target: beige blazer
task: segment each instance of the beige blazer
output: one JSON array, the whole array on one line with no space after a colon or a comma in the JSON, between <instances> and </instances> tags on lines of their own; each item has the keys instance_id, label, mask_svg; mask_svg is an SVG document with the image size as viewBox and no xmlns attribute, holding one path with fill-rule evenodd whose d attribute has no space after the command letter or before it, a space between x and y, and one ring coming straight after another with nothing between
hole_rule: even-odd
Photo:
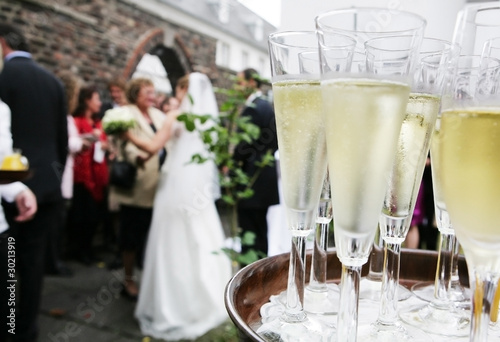
<instances>
[{"instance_id":1,"label":"beige blazer","mask_svg":"<svg viewBox=\"0 0 500 342\"><path fill-rule=\"evenodd\" d=\"M149 208L153 207L154 198L159 178L159 162L158 153L148 159L143 167L138 167L137 178L133 188L131 189L122 189L112 186L111 189L113 199L120 204ZM121 148L124 141L120 139L116 139L114 143L118 160L126 159L131 162L135 163L138 156L147 157L148 153L143 151L138 148L131 142L125 142L124 149ZM141 138L152 139L155 133L141 113L137 106L133 105L128 105L136 120L136 124L132 131L132 133ZM148 111L150 117L157 131L162 127L165 115L159 110L151 107ZM126 152L124 156L123 150Z\"/></svg>"}]
</instances>

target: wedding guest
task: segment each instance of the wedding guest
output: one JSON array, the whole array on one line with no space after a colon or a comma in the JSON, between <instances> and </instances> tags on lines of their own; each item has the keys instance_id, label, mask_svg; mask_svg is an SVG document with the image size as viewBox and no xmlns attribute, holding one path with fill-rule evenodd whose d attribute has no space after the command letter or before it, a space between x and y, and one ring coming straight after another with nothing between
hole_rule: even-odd
<instances>
[{"instance_id":1,"label":"wedding guest","mask_svg":"<svg viewBox=\"0 0 500 342\"><path fill-rule=\"evenodd\" d=\"M258 139L251 143L242 142L235 147L234 159L239 162L243 171L251 178L257 170L256 162L261 161L264 155L269 151L273 154L277 149L277 140L274 111L270 102L264 98L260 89L262 83L259 75L256 70L249 68L238 73L237 78L240 87L247 92L246 106L241 114L242 117L250 117L250 122L260 127L260 135ZM267 214L269 207L279 203L278 182L276 166L266 166L262 170L252 187L254 193L252 197L240 201L238 205L238 214L239 224L242 229L242 234L252 231L255 235L255 242L253 246L242 246L242 253L252 248L264 255L268 254L268 231Z\"/></svg>"},{"instance_id":2,"label":"wedding guest","mask_svg":"<svg viewBox=\"0 0 500 342\"><path fill-rule=\"evenodd\" d=\"M106 200L107 207L104 215L103 232L103 242L104 246L116 254L114 260L111 261L108 267L111 269L116 269L122 267L121 257L115 247L117 246L118 224L119 218L118 216L119 204L107 187ZM128 102L125 94L126 86L126 82L123 77L118 76L109 80L107 84L107 89L111 98L110 102L107 101L102 104L99 117L101 120L106 111L110 109L124 106L128 104ZM115 152L113 148L116 144L113 136L108 136L109 146L107 157L108 163L115 158Z\"/></svg>"},{"instance_id":3,"label":"wedding guest","mask_svg":"<svg viewBox=\"0 0 500 342\"><path fill-rule=\"evenodd\" d=\"M105 152L107 148L107 139L100 122L94 116L100 111L101 103L98 91L95 86L87 86L80 89L77 106L73 114L75 124L80 135L93 142L89 147L84 148L74 156L74 173L73 196L69 214L70 243L72 251L78 260L88 265L94 260L92 249L93 238L98 225L102 220L105 207L106 190L108 183L108 169L105 157Z\"/></svg>"},{"instance_id":4,"label":"wedding guest","mask_svg":"<svg viewBox=\"0 0 500 342\"><path fill-rule=\"evenodd\" d=\"M62 176L61 190L65 203L64 207L61 211L59 224L51 227L47 241L46 264L46 273L52 275L71 276L72 272L61 259L63 244L67 237L66 228L67 213L73 193L73 169L74 161L73 155L82 150L83 146L90 147L91 142L80 137L78 131L71 113L75 110L81 85L81 81L70 71L63 71L57 75L63 84L66 96L68 112L67 118L68 136L68 152L66 164Z\"/></svg>"},{"instance_id":5,"label":"wedding guest","mask_svg":"<svg viewBox=\"0 0 500 342\"><path fill-rule=\"evenodd\" d=\"M33 61L25 38L20 31L3 21L0 25L0 44L4 60L4 66L0 76L0 97L10 108L12 112L11 128L14 148L20 149L27 158L34 175L22 182L35 194L39 209L32 220L23 222L16 221L16 208L5 206L5 213L11 228L11 236L16 240L16 275L19 279L16 297L16 334L12 337L14 341L36 341L38 333L38 316L44 275L46 239L49 228L58 224L60 212L64 204L61 194L61 174L66 161L68 141L65 97L63 87L56 77Z\"/></svg>"},{"instance_id":6,"label":"wedding guest","mask_svg":"<svg viewBox=\"0 0 500 342\"><path fill-rule=\"evenodd\" d=\"M125 159L135 164L138 168L135 184L130 190L112 186L111 192L120 205L119 212L119 248L121 252L125 276L122 295L132 300L137 299L138 287L134 274L134 265L142 267L145 243L151 222L153 202L157 187L160 167L164 161L165 152L163 148L159 148L160 152L150 155L144 152L128 141L121 139L117 139L115 148L119 160ZM153 139L155 132L162 126L165 115L154 107L155 101L155 90L151 80L144 78L136 78L129 81L126 90L126 96L129 103L127 107L134 116L136 123L132 130L133 134L144 139Z\"/></svg>"},{"instance_id":7,"label":"wedding guest","mask_svg":"<svg viewBox=\"0 0 500 342\"><path fill-rule=\"evenodd\" d=\"M107 84L107 88L112 101L110 102L107 101L102 104L101 109L98 115L99 119L102 119L106 111L106 110L114 108L123 106L128 104L125 94L126 85L126 81L121 77L116 77L109 80Z\"/></svg>"}]
</instances>

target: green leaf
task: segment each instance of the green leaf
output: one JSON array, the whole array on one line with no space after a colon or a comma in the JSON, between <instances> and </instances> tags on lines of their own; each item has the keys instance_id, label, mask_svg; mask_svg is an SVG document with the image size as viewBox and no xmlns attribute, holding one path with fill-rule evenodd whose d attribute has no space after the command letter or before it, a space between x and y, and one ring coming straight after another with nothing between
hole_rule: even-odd
<instances>
[{"instance_id":1,"label":"green leaf","mask_svg":"<svg viewBox=\"0 0 500 342\"><path fill-rule=\"evenodd\" d=\"M245 199L250 198L253 196L254 192L252 189L248 188L243 191L237 192L237 198L241 199Z\"/></svg>"},{"instance_id":2,"label":"green leaf","mask_svg":"<svg viewBox=\"0 0 500 342\"><path fill-rule=\"evenodd\" d=\"M222 195L221 198L224 202L230 205L234 205L236 203L234 199L230 196L226 195Z\"/></svg>"},{"instance_id":3,"label":"green leaf","mask_svg":"<svg viewBox=\"0 0 500 342\"><path fill-rule=\"evenodd\" d=\"M260 258L255 250L248 250L245 254L241 254L237 257L237 261L241 264L245 264L247 265L252 263L258 260Z\"/></svg>"},{"instance_id":4,"label":"green leaf","mask_svg":"<svg viewBox=\"0 0 500 342\"><path fill-rule=\"evenodd\" d=\"M241 244L244 246L253 246L255 242L256 236L256 235L254 232L246 231L241 238Z\"/></svg>"},{"instance_id":5,"label":"green leaf","mask_svg":"<svg viewBox=\"0 0 500 342\"><path fill-rule=\"evenodd\" d=\"M199 154L196 154L191 157L191 163L203 164L204 163L209 159L203 156Z\"/></svg>"}]
</instances>

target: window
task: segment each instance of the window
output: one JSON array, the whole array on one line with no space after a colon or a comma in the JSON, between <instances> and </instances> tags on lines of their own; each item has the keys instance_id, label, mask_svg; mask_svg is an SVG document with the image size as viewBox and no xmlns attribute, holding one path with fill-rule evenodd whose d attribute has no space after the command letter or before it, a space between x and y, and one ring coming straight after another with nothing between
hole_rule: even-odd
<instances>
[{"instance_id":1,"label":"window","mask_svg":"<svg viewBox=\"0 0 500 342\"><path fill-rule=\"evenodd\" d=\"M242 51L242 56L241 61L242 65L242 69L247 68L249 63L249 56L248 52L244 51Z\"/></svg>"},{"instance_id":2,"label":"window","mask_svg":"<svg viewBox=\"0 0 500 342\"><path fill-rule=\"evenodd\" d=\"M267 59L266 61L264 58L260 57L259 60L259 71L262 75L263 74L266 68Z\"/></svg>"},{"instance_id":3,"label":"window","mask_svg":"<svg viewBox=\"0 0 500 342\"><path fill-rule=\"evenodd\" d=\"M223 42L219 41L217 45L216 60L218 65L225 67L229 67L230 53L230 47L228 43Z\"/></svg>"}]
</instances>

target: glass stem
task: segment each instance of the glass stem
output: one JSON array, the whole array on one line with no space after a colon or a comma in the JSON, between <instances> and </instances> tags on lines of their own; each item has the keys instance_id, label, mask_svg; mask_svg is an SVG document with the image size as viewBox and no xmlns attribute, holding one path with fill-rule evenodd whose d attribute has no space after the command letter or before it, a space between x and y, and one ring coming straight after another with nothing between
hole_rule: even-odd
<instances>
[{"instance_id":1,"label":"glass stem","mask_svg":"<svg viewBox=\"0 0 500 342\"><path fill-rule=\"evenodd\" d=\"M377 232L375 236L373 247L371 253L369 265L369 271L366 278L372 281L382 281L382 276L384 261L384 254L383 247L384 245L383 240L380 235L380 232L377 228Z\"/></svg>"},{"instance_id":2,"label":"glass stem","mask_svg":"<svg viewBox=\"0 0 500 342\"><path fill-rule=\"evenodd\" d=\"M337 334L337 341L356 342L357 338L358 313L359 291L359 286L361 274L361 266L350 266L342 265L342 269L340 289L340 298L338 315Z\"/></svg>"},{"instance_id":3,"label":"glass stem","mask_svg":"<svg viewBox=\"0 0 500 342\"><path fill-rule=\"evenodd\" d=\"M472 303L472 314L471 329L470 342L483 342L488 340L488 331L490 319L490 312L493 301L498 280L498 276L492 278L491 274L479 272L477 270L474 272L475 280L472 288L474 293Z\"/></svg>"},{"instance_id":4,"label":"glass stem","mask_svg":"<svg viewBox=\"0 0 500 342\"><path fill-rule=\"evenodd\" d=\"M384 264L382 280L381 299L378 319L378 323L386 325L395 324L398 320L398 316L397 309L398 299L397 295L399 283L400 260L401 248L401 243L392 243L384 242Z\"/></svg>"},{"instance_id":5,"label":"glass stem","mask_svg":"<svg viewBox=\"0 0 500 342\"><path fill-rule=\"evenodd\" d=\"M458 263L459 254L460 248L460 244L455 234L454 233L453 239L452 262L450 282L450 289L454 291L458 291L460 294L463 290L462 285L461 285L459 276ZM459 299L463 299L461 298L456 298Z\"/></svg>"},{"instance_id":6,"label":"glass stem","mask_svg":"<svg viewBox=\"0 0 500 342\"><path fill-rule=\"evenodd\" d=\"M290 259L287 288L287 299L286 308L282 318L285 321L291 323L300 322L306 319L306 315L303 309L305 278L306 252L306 236L292 236L292 243L290 255Z\"/></svg>"},{"instance_id":7,"label":"glass stem","mask_svg":"<svg viewBox=\"0 0 500 342\"><path fill-rule=\"evenodd\" d=\"M452 271L454 245L455 235L446 233L440 233L440 242L437 266L435 280L435 288L434 293L435 299L434 304L440 304L444 305L448 303L448 291L450 287Z\"/></svg>"},{"instance_id":8,"label":"glass stem","mask_svg":"<svg viewBox=\"0 0 500 342\"><path fill-rule=\"evenodd\" d=\"M312 290L320 292L328 290L326 282L327 278L327 259L328 237L328 228L329 224L325 223L317 223L316 226L314 244L312 256L310 278L308 287Z\"/></svg>"}]
</instances>

